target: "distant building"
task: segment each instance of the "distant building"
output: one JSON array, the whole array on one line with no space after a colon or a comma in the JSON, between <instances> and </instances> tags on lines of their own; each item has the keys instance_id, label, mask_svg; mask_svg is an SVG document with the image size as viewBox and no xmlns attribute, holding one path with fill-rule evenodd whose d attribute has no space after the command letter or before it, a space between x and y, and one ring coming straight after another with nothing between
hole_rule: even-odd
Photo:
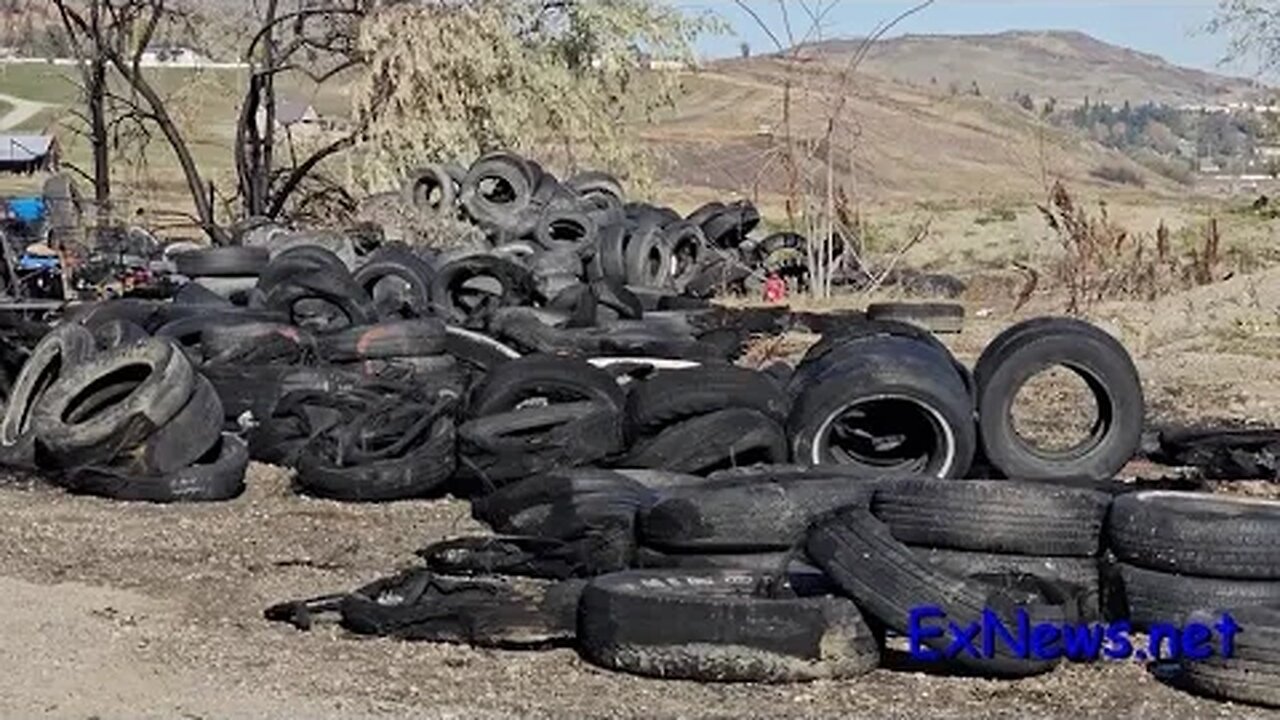
<instances>
[{"instance_id":1,"label":"distant building","mask_svg":"<svg viewBox=\"0 0 1280 720\"><path fill-rule=\"evenodd\" d=\"M60 157L60 150L56 137L49 135L0 135L0 172L21 173L27 174L45 171L54 171L58 169Z\"/></svg>"},{"instance_id":2,"label":"distant building","mask_svg":"<svg viewBox=\"0 0 1280 720\"><path fill-rule=\"evenodd\" d=\"M274 125L276 130L293 133L305 133L318 131L326 128L326 122L311 103L277 98L274 115ZM265 119L266 113L264 109L259 109L258 122L260 131L265 131Z\"/></svg>"},{"instance_id":3,"label":"distant building","mask_svg":"<svg viewBox=\"0 0 1280 720\"><path fill-rule=\"evenodd\" d=\"M211 59L188 47L176 46L158 46L150 48L144 51L141 57L140 64L144 66L202 67L212 64Z\"/></svg>"}]
</instances>

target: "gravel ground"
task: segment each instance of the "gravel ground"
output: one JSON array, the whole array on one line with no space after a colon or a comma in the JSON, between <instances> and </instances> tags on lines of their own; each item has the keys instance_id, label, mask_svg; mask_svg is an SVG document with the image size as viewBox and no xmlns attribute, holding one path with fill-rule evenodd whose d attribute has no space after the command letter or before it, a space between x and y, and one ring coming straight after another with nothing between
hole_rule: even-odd
<instances>
[{"instance_id":1,"label":"gravel ground","mask_svg":"<svg viewBox=\"0 0 1280 720\"><path fill-rule=\"evenodd\" d=\"M355 638L328 624L308 633L262 620L262 610L274 602L345 590L414 563L413 550L433 540L477 531L464 503L446 500L357 507L295 496L286 470L254 465L246 495L233 502L207 506L157 507L70 496L22 478L0 479L0 655L0 717L114 718L599 717L830 717L834 716L1007 718L1105 715L1136 718L1280 718L1279 713L1198 698L1166 687L1136 662L1063 667L1045 676L1015 681L958 678L884 669L854 681L782 686L720 685L643 679L592 668L569 649L517 652ZM1150 399L1196 417L1239 404L1237 415L1280 421L1280 364L1248 358L1181 356L1177 362L1140 360ZM962 336L957 352L970 362L995 325ZM1274 495L1275 483L1233 485L1250 494Z\"/></svg>"},{"instance_id":2,"label":"gravel ground","mask_svg":"<svg viewBox=\"0 0 1280 720\"><path fill-rule=\"evenodd\" d=\"M568 649L520 652L354 638L327 624L307 633L261 619L261 610L272 602L344 590L413 562L412 550L431 540L475 530L463 502L409 502L375 506L348 506L294 496L284 470L254 465L246 495L231 503L197 507L154 507L67 496L58 491L21 481L0 488L0 668L0 715L8 717L313 717L823 717L834 716L998 718L1113 714L1126 717L1277 717L1272 713L1193 697L1161 685L1138 663L1064 667L1043 677L1012 681L945 677L882 669L855 681L784 686L716 685L642 679L593 668Z\"/></svg>"}]
</instances>

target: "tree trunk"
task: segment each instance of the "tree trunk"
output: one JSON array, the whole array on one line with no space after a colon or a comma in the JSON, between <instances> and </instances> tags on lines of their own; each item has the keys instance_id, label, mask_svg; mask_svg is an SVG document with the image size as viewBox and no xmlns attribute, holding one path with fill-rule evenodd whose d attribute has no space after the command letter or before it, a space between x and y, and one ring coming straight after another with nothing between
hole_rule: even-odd
<instances>
[{"instance_id":1,"label":"tree trunk","mask_svg":"<svg viewBox=\"0 0 1280 720\"><path fill-rule=\"evenodd\" d=\"M108 134L105 105L106 101L106 64L101 55L97 54L92 60L89 72L89 81L86 88L94 169L95 211L98 229L106 228L111 215L111 185Z\"/></svg>"},{"instance_id":2,"label":"tree trunk","mask_svg":"<svg viewBox=\"0 0 1280 720\"><path fill-rule=\"evenodd\" d=\"M230 240L224 229L217 225L214 215L213 204L206 193L208 188L201 176L188 146L180 131L166 107L164 100L142 74L138 71L117 52L113 50L107 54L113 66L146 103L157 125L166 138L182 169L195 207L197 218L201 227L216 245L229 245Z\"/></svg>"}]
</instances>

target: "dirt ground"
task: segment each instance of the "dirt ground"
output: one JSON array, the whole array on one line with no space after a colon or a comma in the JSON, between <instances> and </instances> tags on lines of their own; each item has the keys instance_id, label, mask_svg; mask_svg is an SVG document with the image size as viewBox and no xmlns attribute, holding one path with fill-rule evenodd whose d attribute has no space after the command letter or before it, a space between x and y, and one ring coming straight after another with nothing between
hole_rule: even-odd
<instances>
[{"instance_id":1,"label":"dirt ground","mask_svg":"<svg viewBox=\"0 0 1280 720\"><path fill-rule=\"evenodd\" d=\"M721 685L642 679L593 668L568 649L520 652L354 638L330 625L306 633L262 620L262 609L274 602L344 590L414 563L413 550L433 540L478 530L462 502L448 500L355 507L293 495L288 471L254 465L245 497L211 506L157 507L72 497L20 477L0 483L0 713L4 717L98 718L623 717L828 717L832 716L1010 718L1049 716L1280 718L1280 714L1199 698L1163 686L1135 662L1065 667L1045 676L1016 681L945 677L882 669L858 680L783 686ZM1135 345L1154 415L1224 416L1280 422L1280 360L1274 340L1268 353L1199 347L1179 351L1180 338L1160 335L1152 318L1131 307L1118 315L1119 334ZM979 319L952 344L969 361L1009 317ZM1126 323L1148 327L1146 345L1127 338Z\"/></svg>"}]
</instances>

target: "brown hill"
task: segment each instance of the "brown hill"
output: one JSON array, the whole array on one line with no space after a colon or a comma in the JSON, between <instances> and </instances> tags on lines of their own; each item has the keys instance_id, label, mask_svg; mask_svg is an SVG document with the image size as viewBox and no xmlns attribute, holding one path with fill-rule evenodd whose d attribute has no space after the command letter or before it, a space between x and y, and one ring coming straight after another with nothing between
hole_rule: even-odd
<instances>
[{"instance_id":1,"label":"brown hill","mask_svg":"<svg viewBox=\"0 0 1280 720\"><path fill-rule=\"evenodd\" d=\"M784 89L789 73L793 87L792 136L796 145L817 149L809 155L825 159L825 122L843 94L847 95L840 129L833 136L830 153L837 178L861 202L902 204L916 202L1025 201L1044 197L1046 184L1059 176L1079 185L1105 186L1119 192L1138 192L1135 185L1110 185L1095 176L1104 167L1123 167L1140 177L1141 192L1168 195L1183 194L1186 190L1079 134L1051 127L1040 116L1004 99L943 94L874 76L860 75L844 91L837 79L841 65L836 57L816 57L801 63L772 58L722 61L686 78L687 91L674 111L643 131L646 138L665 160L663 184L687 195L688 189L755 194L776 204L789 188L782 158L786 143L782 120ZM805 168L814 178L825 172L823 163L814 161Z\"/></svg>"},{"instance_id":2,"label":"brown hill","mask_svg":"<svg viewBox=\"0 0 1280 720\"><path fill-rule=\"evenodd\" d=\"M1118 103L1214 104L1245 100L1257 95L1260 89L1254 81L1176 66L1158 56L1109 44L1083 33L1060 31L1014 31L991 35L911 35L877 42L861 67L866 74L945 93L953 87L966 92L976 82L984 95L1007 97L1018 91L1039 98L1055 97L1062 103L1073 104L1089 99ZM804 53L832 60L848 56L859 43L855 41L838 41L807 46Z\"/></svg>"}]
</instances>

